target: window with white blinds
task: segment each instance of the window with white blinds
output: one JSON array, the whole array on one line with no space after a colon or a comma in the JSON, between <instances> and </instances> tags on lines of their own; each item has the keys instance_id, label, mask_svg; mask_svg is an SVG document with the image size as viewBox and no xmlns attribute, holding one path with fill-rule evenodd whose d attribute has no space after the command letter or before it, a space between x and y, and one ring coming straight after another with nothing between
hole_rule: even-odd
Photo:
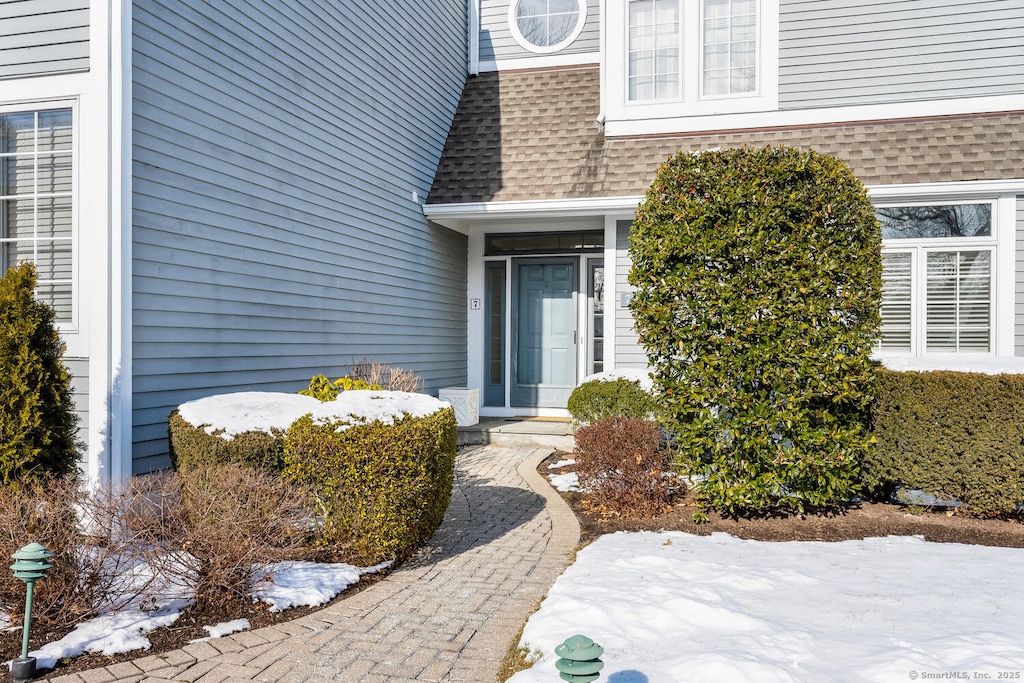
<instances>
[{"instance_id":1,"label":"window with white blinds","mask_svg":"<svg viewBox=\"0 0 1024 683\"><path fill-rule=\"evenodd\" d=\"M993 227L993 205L988 203L882 207L876 210L883 233L883 293L881 310L882 326L878 352L920 355L927 353L992 353L994 341L993 308L995 239Z\"/></svg>"},{"instance_id":2,"label":"window with white blinds","mask_svg":"<svg viewBox=\"0 0 1024 683\"><path fill-rule=\"evenodd\" d=\"M670 99L679 99L681 91L681 15L680 0L633 0L629 3L628 16L628 92L630 101L644 101Z\"/></svg>"},{"instance_id":3,"label":"window with white blinds","mask_svg":"<svg viewBox=\"0 0 1024 683\"><path fill-rule=\"evenodd\" d=\"M757 4L755 0L704 0L702 45L702 94L706 96L724 95L755 92L757 83Z\"/></svg>"},{"instance_id":4,"label":"window with white blinds","mask_svg":"<svg viewBox=\"0 0 1024 683\"><path fill-rule=\"evenodd\" d=\"M757 89L758 65L758 0L702 0L698 4L679 0L630 0L628 4L627 74L629 102L643 102L696 99L755 93ZM686 45L694 45L693 58L687 57ZM695 84L690 95L684 86L687 80Z\"/></svg>"},{"instance_id":5,"label":"window with white blinds","mask_svg":"<svg viewBox=\"0 0 1024 683\"><path fill-rule=\"evenodd\" d=\"M0 266L4 270L23 261L33 262L37 270L37 296L54 307L58 322L72 321L73 227L72 193L73 189L73 160L72 113L70 109L0 114Z\"/></svg>"}]
</instances>

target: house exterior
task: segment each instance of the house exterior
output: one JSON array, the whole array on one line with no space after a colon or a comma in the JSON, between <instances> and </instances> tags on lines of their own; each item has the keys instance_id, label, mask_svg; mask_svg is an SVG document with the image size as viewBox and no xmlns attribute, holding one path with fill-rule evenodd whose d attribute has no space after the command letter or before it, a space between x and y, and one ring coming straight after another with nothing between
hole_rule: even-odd
<instances>
[{"instance_id":1,"label":"house exterior","mask_svg":"<svg viewBox=\"0 0 1024 683\"><path fill-rule=\"evenodd\" d=\"M363 357L417 371L431 393L452 385L479 389L482 415L564 415L567 395L582 378L599 370L646 367L629 315L628 234L635 210L659 163L678 151L749 145L789 145L816 149L843 158L867 185L883 222L885 283L880 357L972 368L1024 358L1024 22L1024 4L1013 0L447 0L365 3L344 0L20 0L0 3L0 242L4 268L27 258L39 267L39 296L54 305L65 341L86 448L82 467L95 482L167 465L166 416L181 402L230 390L298 390L316 373L338 374Z\"/></svg>"},{"instance_id":2,"label":"house exterior","mask_svg":"<svg viewBox=\"0 0 1024 683\"><path fill-rule=\"evenodd\" d=\"M85 445L83 468L94 482L167 465L167 414L183 401L232 390L299 390L315 373L339 374L362 357L415 370L430 389L465 384L467 237L425 219L422 210L466 78L468 14L463 0L364 3L345 0L22 0L0 3L0 245L4 268L27 258L39 267L39 296L54 305L64 338Z\"/></svg>"},{"instance_id":3,"label":"house exterior","mask_svg":"<svg viewBox=\"0 0 1024 683\"><path fill-rule=\"evenodd\" d=\"M879 358L903 367L980 369L1024 363L1024 41L1024 4L1013 0L954 2L950 0L478 0L470 5L471 71L424 211L427 217L468 237L468 384L481 390L481 415L563 415L566 396L580 379L599 370L647 367L629 315L628 236L633 214L660 163L680 150L776 145L815 149L842 158L868 187L883 227L884 290Z\"/></svg>"}]
</instances>

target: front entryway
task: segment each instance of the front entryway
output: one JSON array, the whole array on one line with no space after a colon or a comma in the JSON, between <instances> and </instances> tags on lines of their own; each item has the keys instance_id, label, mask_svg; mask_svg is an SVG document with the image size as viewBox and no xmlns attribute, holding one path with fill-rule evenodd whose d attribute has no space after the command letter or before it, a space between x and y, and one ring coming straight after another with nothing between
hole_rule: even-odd
<instances>
[{"instance_id":1,"label":"front entryway","mask_svg":"<svg viewBox=\"0 0 1024 683\"><path fill-rule=\"evenodd\" d=\"M513 333L511 399L513 406L563 407L576 384L577 368L577 309L578 259L574 258L513 259Z\"/></svg>"},{"instance_id":2,"label":"front entryway","mask_svg":"<svg viewBox=\"0 0 1024 683\"><path fill-rule=\"evenodd\" d=\"M604 271L603 232L602 231L490 233L485 236L481 299L474 300L481 310L482 364L482 406L515 415L557 415L565 409L570 394L582 377L600 371L603 365Z\"/></svg>"}]
</instances>

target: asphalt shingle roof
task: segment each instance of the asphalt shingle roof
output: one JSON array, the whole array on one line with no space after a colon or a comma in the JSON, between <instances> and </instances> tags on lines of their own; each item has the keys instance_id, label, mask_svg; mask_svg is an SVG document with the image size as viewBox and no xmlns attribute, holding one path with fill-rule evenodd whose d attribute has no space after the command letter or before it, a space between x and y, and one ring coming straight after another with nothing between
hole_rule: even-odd
<instances>
[{"instance_id":1,"label":"asphalt shingle roof","mask_svg":"<svg viewBox=\"0 0 1024 683\"><path fill-rule=\"evenodd\" d=\"M594 124L599 112L599 71L595 66L544 71L489 73L468 79L427 202L431 204L643 195L659 164L677 151L724 147L782 145L815 149L845 160L866 185L874 185L1014 178L1024 177L1024 112L848 123L798 127L659 136L606 138Z\"/></svg>"}]
</instances>

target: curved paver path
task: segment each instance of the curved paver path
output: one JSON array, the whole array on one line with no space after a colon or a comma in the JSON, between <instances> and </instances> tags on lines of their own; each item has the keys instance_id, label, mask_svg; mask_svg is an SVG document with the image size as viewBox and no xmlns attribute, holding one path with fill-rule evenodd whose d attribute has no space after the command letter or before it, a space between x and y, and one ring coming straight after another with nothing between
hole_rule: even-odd
<instances>
[{"instance_id":1,"label":"curved paver path","mask_svg":"<svg viewBox=\"0 0 1024 683\"><path fill-rule=\"evenodd\" d=\"M165 681L216 683L224 681L335 681L359 683L414 681L494 681L506 649L525 619L567 565L579 539L579 526L572 512L535 469L551 449L483 446L461 453L456 461L456 484L445 520L426 548L384 580L329 607L293 621L187 646L180 650L56 678L57 683L160 682Z\"/></svg>"}]
</instances>

